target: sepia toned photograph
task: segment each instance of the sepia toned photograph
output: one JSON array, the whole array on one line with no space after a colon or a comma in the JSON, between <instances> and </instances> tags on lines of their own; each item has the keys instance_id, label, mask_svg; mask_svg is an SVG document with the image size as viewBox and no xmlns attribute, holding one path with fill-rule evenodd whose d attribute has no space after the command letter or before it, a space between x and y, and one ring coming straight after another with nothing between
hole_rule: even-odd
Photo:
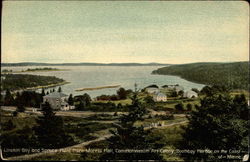
<instances>
[{"instance_id":1,"label":"sepia toned photograph","mask_svg":"<svg viewBox=\"0 0 250 162\"><path fill-rule=\"evenodd\" d=\"M249 161L250 143L249 134L249 4L245 1L166 1L150 0L132 1L92 0L41 1L37 0L26 1L2 0L1 17L1 50L0 123L0 160L10 161L167 161Z\"/></svg>"}]
</instances>

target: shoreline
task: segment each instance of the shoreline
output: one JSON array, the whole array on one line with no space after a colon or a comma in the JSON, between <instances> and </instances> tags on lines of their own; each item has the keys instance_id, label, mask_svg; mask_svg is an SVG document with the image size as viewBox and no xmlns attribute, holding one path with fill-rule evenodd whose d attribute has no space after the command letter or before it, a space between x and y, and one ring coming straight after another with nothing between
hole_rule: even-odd
<instances>
[{"instance_id":1,"label":"shoreline","mask_svg":"<svg viewBox=\"0 0 250 162\"><path fill-rule=\"evenodd\" d=\"M44 72L59 71L71 71L68 69L56 69L54 70L40 70L28 71L24 70L26 71L19 71L5 72L1 72L1 74L9 74L24 73L31 73L36 72L34 73L39 72Z\"/></svg>"},{"instance_id":2,"label":"shoreline","mask_svg":"<svg viewBox=\"0 0 250 162\"><path fill-rule=\"evenodd\" d=\"M51 84L42 86L30 87L22 89L11 91L12 93L16 93L21 91L30 90L31 90L46 89L59 86L67 84L71 83L70 82L64 81L59 83L53 84Z\"/></svg>"},{"instance_id":3,"label":"shoreline","mask_svg":"<svg viewBox=\"0 0 250 162\"><path fill-rule=\"evenodd\" d=\"M98 87L84 88L77 89L74 91L84 91L93 90L97 90L111 88L117 88L121 86L122 85L115 85L113 86L104 86Z\"/></svg>"}]
</instances>

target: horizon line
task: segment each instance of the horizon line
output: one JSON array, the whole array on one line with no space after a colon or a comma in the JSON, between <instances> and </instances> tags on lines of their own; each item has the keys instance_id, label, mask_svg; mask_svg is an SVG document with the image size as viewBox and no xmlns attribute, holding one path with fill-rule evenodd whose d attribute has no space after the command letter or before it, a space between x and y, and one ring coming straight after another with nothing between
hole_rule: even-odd
<instances>
[{"instance_id":1,"label":"horizon line","mask_svg":"<svg viewBox=\"0 0 250 162\"><path fill-rule=\"evenodd\" d=\"M1 62L1 64L17 64L26 63L47 64L85 64L83 63L90 64L102 64L106 65L111 64L184 64L201 63L225 63L242 62L249 62L249 60L244 60L246 61L224 61L226 62L218 61L213 61L209 62L209 61L194 62L178 63L168 63L152 62L148 62L144 63L140 62L111 62L107 63L97 62L61 62L57 63L45 62L24 62L26 61L22 62Z\"/></svg>"}]
</instances>

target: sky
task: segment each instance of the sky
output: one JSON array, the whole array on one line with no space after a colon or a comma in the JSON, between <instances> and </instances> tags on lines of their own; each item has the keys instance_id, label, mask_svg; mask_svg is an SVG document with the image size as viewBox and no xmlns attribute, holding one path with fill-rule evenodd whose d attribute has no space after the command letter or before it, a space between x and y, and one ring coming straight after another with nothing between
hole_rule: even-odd
<instances>
[{"instance_id":1,"label":"sky","mask_svg":"<svg viewBox=\"0 0 250 162\"><path fill-rule=\"evenodd\" d=\"M245 61L249 61L249 7L247 2L243 1L153 1L51 1L4 1L2 13L2 31L1 58L3 63L30 62L61 63L88 62L111 63L120 63L129 62L148 63L152 62L178 64L196 62L222 62Z\"/></svg>"}]
</instances>

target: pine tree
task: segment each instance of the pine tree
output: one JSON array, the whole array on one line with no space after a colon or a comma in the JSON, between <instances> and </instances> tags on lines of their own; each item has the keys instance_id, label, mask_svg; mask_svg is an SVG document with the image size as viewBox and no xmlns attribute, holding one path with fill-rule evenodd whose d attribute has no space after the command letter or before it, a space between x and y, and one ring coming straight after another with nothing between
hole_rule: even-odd
<instances>
[{"instance_id":1,"label":"pine tree","mask_svg":"<svg viewBox=\"0 0 250 162\"><path fill-rule=\"evenodd\" d=\"M9 120L8 121L8 122L3 124L3 130L11 130L15 128L16 127L11 119Z\"/></svg>"},{"instance_id":2,"label":"pine tree","mask_svg":"<svg viewBox=\"0 0 250 162\"><path fill-rule=\"evenodd\" d=\"M4 100L4 104L5 106L9 106L14 105L14 99L9 89L8 90L7 88L6 93Z\"/></svg>"},{"instance_id":3,"label":"pine tree","mask_svg":"<svg viewBox=\"0 0 250 162\"><path fill-rule=\"evenodd\" d=\"M17 106L22 102L20 93L18 91L15 98L15 106Z\"/></svg>"},{"instance_id":4,"label":"pine tree","mask_svg":"<svg viewBox=\"0 0 250 162\"><path fill-rule=\"evenodd\" d=\"M136 88L135 87L135 91L131 99L132 99L132 104L129 109L129 113L127 115L123 115L120 119L120 123L116 125L113 125L116 127L116 131L110 131L113 135L112 137L108 139L109 143L109 149L113 149L113 153L109 153L105 154L101 157L101 160L160 160L161 156L158 155L160 154L152 153L116 153L114 150L119 149L143 150L152 148L153 146L147 139L148 132L144 130L144 126L137 127L134 125L136 121L141 120L143 120L143 116L146 114L146 110L144 105L139 101L138 96L138 92Z\"/></svg>"},{"instance_id":5,"label":"pine tree","mask_svg":"<svg viewBox=\"0 0 250 162\"><path fill-rule=\"evenodd\" d=\"M43 88L41 93L42 97L45 96L45 90Z\"/></svg>"},{"instance_id":6,"label":"pine tree","mask_svg":"<svg viewBox=\"0 0 250 162\"><path fill-rule=\"evenodd\" d=\"M48 102L47 102L43 105L42 106L42 110L43 116L39 117L36 122L37 122L37 126L34 127L35 134L37 138L38 144L39 142L40 147L47 148L59 148L67 146L73 144L74 142L71 136L67 135L64 129L64 123L62 118L58 116L55 116L55 114L50 106Z\"/></svg>"},{"instance_id":7,"label":"pine tree","mask_svg":"<svg viewBox=\"0 0 250 162\"><path fill-rule=\"evenodd\" d=\"M19 112L25 112L25 108L22 103L18 103L16 111Z\"/></svg>"},{"instance_id":8,"label":"pine tree","mask_svg":"<svg viewBox=\"0 0 250 162\"><path fill-rule=\"evenodd\" d=\"M181 149L190 149L194 150L199 149L222 150L220 149L229 150L247 150L248 125L248 121L243 114L246 113L247 107L246 101L243 96L237 96L233 99L228 93L223 94L219 93L220 94L210 94L200 101L200 106L196 106L196 111L192 111L191 116L188 118L189 122L188 127L184 128L185 132L183 135L183 140L180 145ZM187 154L181 154L187 160L207 160L211 161L216 159L216 156L212 154L197 154L193 155Z\"/></svg>"},{"instance_id":9,"label":"pine tree","mask_svg":"<svg viewBox=\"0 0 250 162\"><path fill-rule=\"evenodd\" d=\"M74 102L72 94L71 93L68 99L68 104L71 106L75 105L74 104Z\"/></svg>"},{"instance_id":10,"label":"pine tree","mask_svg":"<svg viewBox=\"0 0 250 162\"><path fill-rule=\"evenodd\" d=\"M58 92L62 92L62 88L60 86L58 89Z\"/></svg>"}]
</instances>

